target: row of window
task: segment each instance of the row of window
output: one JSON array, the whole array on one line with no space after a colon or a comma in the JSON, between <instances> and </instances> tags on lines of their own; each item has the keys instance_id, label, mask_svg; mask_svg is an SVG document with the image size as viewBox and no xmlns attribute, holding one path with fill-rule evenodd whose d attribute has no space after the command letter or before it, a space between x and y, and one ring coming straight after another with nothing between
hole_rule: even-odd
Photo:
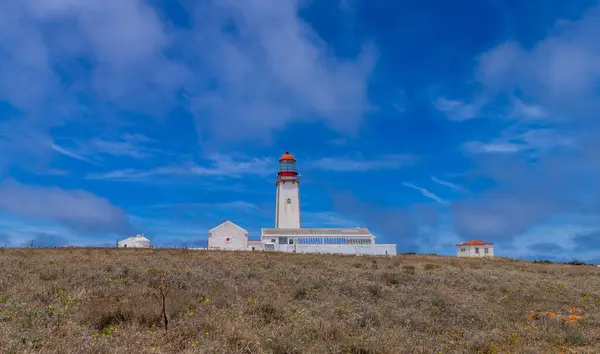
<instances>
[{"instance_id":1,"label":"row of window","mask_svg":"<svg viewBox=\"0 0 600 354\"><path fill-rule=\"evenodd\" d=\"M488 248L484 248L484 254L489 254L489 250ZM475 248L475 254L479 254L479 248ZM462 252L466 252L466 248L461 248L460 251Z\"/></svg>"},{"instance_id":2,"label":"row of window","mask_svg":"<svg viewBox=\"0 0 600 354\"><path fill-rule=\"evenodd\" d=\"M349 244L370 244L372 243L371 241L373 240L369 239L348 239L347 242Z\"/></svg>"},{"instance_id":3,"label":"row of window","mask_svg":"<svg viewBox=\"0 0 600 354\"><path fill-rule=\"evenodd\" d=\"M321 238L309 237L307 238L297 238L297 244L371 244L373 240L369 239L358 239L336 238ZM279 244L294 244L294 238L279 237Z\"/></svg>"}]
</instances>

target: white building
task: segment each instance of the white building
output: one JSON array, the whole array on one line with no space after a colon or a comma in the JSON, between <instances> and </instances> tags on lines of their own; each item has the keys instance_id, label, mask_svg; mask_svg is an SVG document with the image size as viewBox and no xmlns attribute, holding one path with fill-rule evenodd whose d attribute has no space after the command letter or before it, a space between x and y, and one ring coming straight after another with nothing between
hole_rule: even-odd
<instances>
[{"instance_id":1,"label":"white building","mask_svg":"<svg viewBox=\"0 0 600 354\"><path fill-rule=\"evenodd\" d=\"M376 237L365 228L301 228L300 198L299 187L300 181L296 166L296 159L287 151L279 160L279 166L276 184L276 205L275 228L263 228L261 232L261 239L262 249L268 251L307 253L325 253L365 255L396 255L396 244L376 244Z\"/></svg>"},{"instance_id":2,"label":"white building","mask_svg":"<svg viewBox=\"0 0 600 354\"><path fill-rule=\"evenodd\" d=\"M494 257L494 250L493 243L476 240L471 240L467 242L462 242L456 245L458 257Z\"/></svg>"},{"instance_id":3,"label":"white building","mask_svg":"<svg viewBox=\"0 0 600 354\"><path fill-rule=\"evenodd\" d=\"M248 250L248 232L244 229L230 221L226 221L212 229L208 232L208 250Z\"/></svg>"},{"instance_id":4,"label":"white building","mask_svg":"<svg viewBox=\"0 0 600 354\"><path fill-rule=\"evenodd\" d=\"M272 228L262 228L262 237L263 249L267 251L296 252L294 253L324 253L374 255L396 255L396 244L376 244L376 237L365 228L304 228L294 229Z\"/></svg>"},{"instance_id":5,"label":"white building","mask_svg":"<svg viewBox=\"0 0 600 354\"><path fill-rule=\"evenodd\" d=\"M151 244L149 239L145 238L143 234L137 234L136 236L130 237L120 241L118 241L117 246L117 247L122 248L151 248Z\"/></svg>"}]
</instances>

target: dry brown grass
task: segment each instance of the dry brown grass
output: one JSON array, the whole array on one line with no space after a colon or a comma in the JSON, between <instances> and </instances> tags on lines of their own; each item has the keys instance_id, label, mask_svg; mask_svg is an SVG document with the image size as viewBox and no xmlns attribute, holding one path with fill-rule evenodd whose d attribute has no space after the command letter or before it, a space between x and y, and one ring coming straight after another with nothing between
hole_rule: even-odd
<instances>
[{"instance_id":1,"label":"dry brown grass","mask_svg":"<svg viewBox=\"0 0 600 354\"><path fill-rule=\"evenodd\" d=\"M600 345L600 268L587 266L534 264L504 260L487 261L428 256L367 257L162 250L66 249L2 249L0 253L0 347L4 353L40 352L75 353L130 353L145 352L168 353L447 353L484 353L597 352Z\"/></svg>"}]
</instances>

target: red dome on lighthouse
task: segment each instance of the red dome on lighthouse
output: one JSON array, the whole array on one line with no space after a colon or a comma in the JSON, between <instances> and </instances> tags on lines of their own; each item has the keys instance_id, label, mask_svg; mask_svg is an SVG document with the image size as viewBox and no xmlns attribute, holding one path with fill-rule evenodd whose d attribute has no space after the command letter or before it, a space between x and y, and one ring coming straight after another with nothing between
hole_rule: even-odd
<instances>
[{"instance_id":1,"label":"red dome on lighthouse","mask_svg":"<svg viewBox=\"0 0 600 354\"><path fill-rule=\"evenodd\" d=\"M295 157L290 154L287 150L284 155L279 159L278 180L280 180L284 177L292 177L297 180L297 176L298 174L296 165L296 161Z\"/></svg>"},{"instance_id":2,"label":"red dome on lighthouse","mask_svg":"<svg viewBox=\"0 0 600 354\"><path fill-rule=\"evenodd\" d=\"M280 162L285 161L296 161L296 159L288 152L290 151L286 151L284 155L279 159Z\"/></svg>"}]
</instances>

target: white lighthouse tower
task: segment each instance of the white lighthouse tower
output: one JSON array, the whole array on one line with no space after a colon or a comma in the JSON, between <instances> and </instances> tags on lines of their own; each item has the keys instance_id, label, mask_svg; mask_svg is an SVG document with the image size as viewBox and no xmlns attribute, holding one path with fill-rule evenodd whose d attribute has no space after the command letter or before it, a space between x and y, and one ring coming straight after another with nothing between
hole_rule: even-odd
<instances>
[{"instance_id":1,"label":"white lighthouse tower","mask_svg":"<svg viewBox=\"0 0 600 354\"><path fill-rule=\"evenodd\" d=\"M276 184L277 188L276 201L276 207L275 228L288 229L301 229L300 216L299 181L296 163L296 159L286 151L284 155L279 160L279 166Z\"/></svg>"},{"instance_id":2,"label":"white lighthouse tower","mask_svg":"<svg viewBox=\"0 0 600 354\"><path fill-rule=\"evenodd\" d=\"M375 255L396 255L396 244L376 244L376 237L368 229L359 227L353 228L301 228L299 184L299 177L296 165L296 159L287 151L279 160L279 164L276 183L277 188L276 203L275 228L261 228L261 236L260 247L265 251L304 253L321 253Z\"/></svg>"}]
</instances>

